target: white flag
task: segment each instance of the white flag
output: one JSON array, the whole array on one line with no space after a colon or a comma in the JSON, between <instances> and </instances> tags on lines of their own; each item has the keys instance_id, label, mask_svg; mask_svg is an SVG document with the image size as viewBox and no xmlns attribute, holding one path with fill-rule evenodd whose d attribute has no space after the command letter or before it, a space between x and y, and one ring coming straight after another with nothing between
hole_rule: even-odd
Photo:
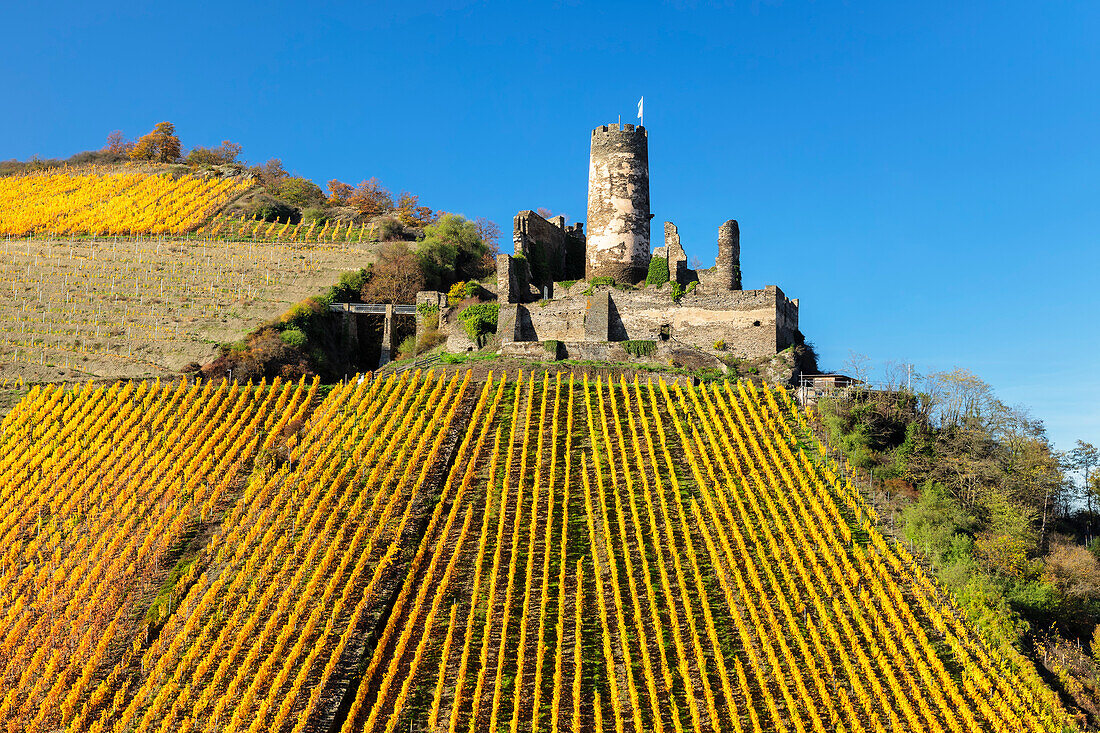
<instances>
[{"instance_id":1,"label":"white flag","mask_svg":"<svg viewBox=\"0 0 1100 733\"><path fill-rule=\"evenodd\" d=\"M638 106L638 117L640 121L643 117L643 108L644 96L639 99Z\"/></svg>"}]
</instances>

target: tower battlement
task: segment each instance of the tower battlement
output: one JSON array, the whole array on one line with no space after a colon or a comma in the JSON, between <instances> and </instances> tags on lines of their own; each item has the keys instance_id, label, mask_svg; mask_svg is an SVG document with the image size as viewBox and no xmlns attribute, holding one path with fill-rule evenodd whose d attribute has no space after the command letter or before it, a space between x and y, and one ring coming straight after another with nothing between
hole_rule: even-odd
<instances>
[{"instance_id":1,"label":"tower battlement","mask_svg":"<svg viewBox=\"0 0 1100 733\"><path fill-rule=\"evenodd\" d=\"M599 135L616 134L638 134L647 137L647 132L645 127L640 125L611 123L607 125L603 125L594 129L592 133L593 138Z\"/></svg>"}]
</instances>

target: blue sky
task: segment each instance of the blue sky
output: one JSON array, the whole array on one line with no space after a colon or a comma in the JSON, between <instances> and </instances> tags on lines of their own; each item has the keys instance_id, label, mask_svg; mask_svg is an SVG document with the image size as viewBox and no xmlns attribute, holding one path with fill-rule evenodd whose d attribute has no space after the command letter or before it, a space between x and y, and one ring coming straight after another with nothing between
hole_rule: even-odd
<instances>
[{"instance_id":1,"label":"blue sky","mask_svg":"<svg viewBox=\"0 0 1100 733\"><path fill-rule=\"evenodd\" d=\"M713 263L718 225L727 218L739 219L746 288L774 284L801 301L801 328L820 350L823 367L839 368L852 350L882 361L912 361L921 372L963 366L988 380L1005 401L1029 405L1063 449L1078 437L1100 443L1099 298L1100 164L1100 6L1094 2L819 2L380 3L4 3L0 20L8 32L0 51L4 112L0 117L0 158L65 155L100 146L111 129L135 138L163 119L174 122L186 146L232 139L253 162L277 155L288 168L320 182L378 177L392 190L411 190L430 206L495 219L507 233L516 210L542 206L584 220L589 129L617 119L633 122L637 99L644 94L650 139L651 193L655 222L674 220L689 254Z\"/></svg>"}]
</instances>

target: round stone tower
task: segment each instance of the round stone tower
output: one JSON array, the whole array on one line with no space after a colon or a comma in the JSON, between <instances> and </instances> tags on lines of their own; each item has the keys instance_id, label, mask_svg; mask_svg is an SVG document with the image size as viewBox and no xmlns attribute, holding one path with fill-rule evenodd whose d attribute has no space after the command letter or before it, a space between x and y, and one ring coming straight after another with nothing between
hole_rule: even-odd
<instances>
[{"instance_id":1,"label":"round stone tower","mask_svg":"<svg viewBox=\"0 0 1100 733\"><path fill-rule=\"evenodd\" d=\"M601 276L609 276L619 283L638 283L646 277L650 256L650 212L647 133L644 127L631 124L608 124L592 131L587 212L586 279Z\"/></svg>"}]
</instances>

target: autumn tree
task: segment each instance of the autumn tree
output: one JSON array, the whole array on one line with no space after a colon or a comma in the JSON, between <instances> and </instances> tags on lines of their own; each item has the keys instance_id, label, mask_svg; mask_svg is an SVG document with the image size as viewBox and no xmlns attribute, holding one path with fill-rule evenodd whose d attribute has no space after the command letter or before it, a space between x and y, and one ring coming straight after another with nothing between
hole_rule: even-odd
<instances>
[{"instance_id":1,"label":"autumn tree","mask_svg":"<svg viewBox=\"0 0 1100 733\"><path fill-rule=\"evenodd\" d=\"M197 146L190 151L185 160L188 165L195 166L210 165L208 166L235 164L242 150L242 145L224 139L219 147L207 148Z\"/></svg>"},{"instance_id":2,"label":"autumn tree","mask_svg":"<svg viewBox=\"0 0 1100 733\"><path fill-rule=\"evenodd\" d=\"M114 155L128 157L135 144L134 142L125 138L121 130L116 130L109 133L104 150Z\"/></svg>"},{"instance_id":3,"label":"autumn tree","mask_svg":"<svg viewBox=\"0 0 1100 733\"><path fill-rule=\"evenodd\" d=\"M416 255L405 242L388 242L381 245L378 252L378 260L371 266L370 277L363 286L361 296L364 302L383 303L414 303L417 292L424 289L424 278Z\"/></svg>"},{"instance_id":4,"label":"autumn tree","mask_svg":"<svg viewBox=\"0 0 1100 733\"><path fill-rule=\"evenodd\" d=\"M403 224L410 227L423 227L434 222L437 218L430 207L418 205L418 196L402 191L396 205L396 214L399 221Z\"/></svg>"},{"instance_id":5,"label":"autumn tree","mask_svg":"<svg viewBox=\"0 0 1100 733\"><path fill-rule=\"evenodd\" d=\"M348 197L347 203L355 208L362 214L369 216L376 216L393 210L394 204L392 194L380 184L377 178L372 177L371 179L361 182Z\"/></svg>"},{"instance_id":6,"label":"autumn tree","mask_svg":"<svg viewBox=\"0 0 1100 733\"><path fill-rule=\"evenodd\" d=\"M355 191L354 187L337 179L332 179L327 183L328 197L328 204L335 206L341 206L348 205L349 199Z\"/></svg>"},{"instance_id":7,"label":"autumn tree","mask_svg":"<svg viewBox=\"0 0 1100 733\"><path fill-rule=\"evenodd\" d=\"M157 124L151 132L141 137L133 147L129 153L131 160L142 160L165 163L178 160L181 156L181 145L173 124L169 122L162 122Z\"/></svg>"},{"instance_id":8,"label":"autumn tree","mask_svg":"<svg viewBox=\"0 0 1100 733\"><path fill-rule=\"evenodd\" d=\"M501 234L500 228L494 221L482 216L474 219L473 222L477 232L482 241L489 249L489 254L494 257L499 251L499 241Z\"/></svg>"},{"instance_id":9,"label":"autumn tree","mask_svg":"<svg viewBox=\"0 0 1100 733\"><path fill-rule=\"evenodd\" d=\"M249 170L259 181L261 184L270 190L287 177L287 173L284 168L279 158L272 158L261 165L254 166Z\"/></svg>"}]
</instances>

